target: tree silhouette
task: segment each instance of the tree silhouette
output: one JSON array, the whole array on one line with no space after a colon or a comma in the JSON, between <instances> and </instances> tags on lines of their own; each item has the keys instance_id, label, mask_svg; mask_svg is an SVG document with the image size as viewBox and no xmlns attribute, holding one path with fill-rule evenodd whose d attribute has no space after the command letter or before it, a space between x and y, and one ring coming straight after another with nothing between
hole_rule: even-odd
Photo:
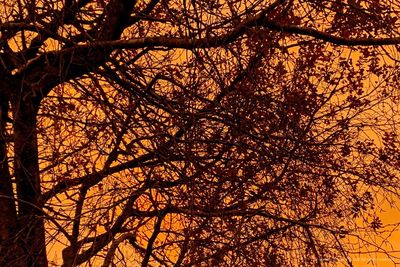
<instances>
[{"instance_id":1,"label":"tree silhouette","mask_svg":"<svg viewBox=\"0 0 400 267\"><path fill-rule=\"evenodd\" d=\"M378 197L395 202L399 189L400 146L397 132L400 73L397 69L400 40L398 14L400 10L399 3L390 0L338 1L180 0L112 0L18 1L2 0L0 19L0 266L48 266L54 251L62 250L62 266L315 266L336 265L334 259L344 259L350 267L352 253L365 252L382 253L395 262L398 258L379 244L386 230L379 217Z\"/></svg>"}]
</instances>

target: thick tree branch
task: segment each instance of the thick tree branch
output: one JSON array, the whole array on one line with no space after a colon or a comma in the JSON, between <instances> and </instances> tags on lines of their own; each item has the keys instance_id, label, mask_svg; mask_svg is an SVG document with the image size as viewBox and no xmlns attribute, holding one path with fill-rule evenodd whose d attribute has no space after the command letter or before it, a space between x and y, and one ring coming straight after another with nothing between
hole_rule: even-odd
<instances>
[{"instance_id":1,"label":"thick tree branch","mask_svg":"<svg viewBox=\"0 0 400 267\"><path fill-rule=\"evenodd\" d=\"M375 46L396 45L400 44L400 36L396 37L372 38L368 38L360 37L362 38L352 37L347 38L331 34L311 28L303 27L295 25L288 25L282 24L269 20L265 18L262 25L267 28L278 31L312 37L316 39L328 42L333 44L347 46Z\"/></svg>"},{"instance_id":2,"label":"thick tree branch","mask_svg":"<svg viewBox=\"0 0 400 267\"><path fill-rule=\"evenodd\" d=\"M161 229L161 225L163 220L165 216L168 212L168 209L166 209L162 211L160 216L157 219L154 228L154 230L148 242L145 255L141 265L142 267L146 267L147 266L153 251L153 247L158 235L159 235Z\"/></svg>"},{"instance_id":3,"label":"thick tree branch","mask_svg":"<svg viewBox=\"0 0 400 267\"><path fill-rule=\"evenodd\" d=\"M115 50L120 49L135 49L147 47L154 47L159 46L172 49L175 48L189 49L204 48L209 48L223 46L231 43L236 40L246 32L245 29L248 29L253 23L260 27L260 24L255 22L263 20L255 20L251 23L245 24L247 27L243 26L239 27L235 30L225 35L216 37L195 39L185 38L163 37L165 36L155 37L150 37L138 38L127 40L101 41L83 45L79 45L61 51L61 52L68 53L74 51L85 51L101 47L104 48L110 48ZM338 45L351 46L372 46L395 45L400 44L400 37L376 38L347 38L334 35L320 31L311 28L307 28L294 25L286 25L277 23L272 21L267 20L262 23L262 26L278 31L306 36L314 37L314 38Z\"/></svg>"},{"instance_id":4,"label":"thick tree branch","mask_svg":"<svg viewBox=\"0 0 400 267\"><path fill-rule=\"evenodd\" d=\"M57 51L52 51L44 53L33 59L17 72L17 76L23 76L27 84L33 91L32 93L38 103L58 84L83 75L103 64L106 60L106 58L113 50L120 49L128 49L161 46L169 48L183 48L187 49L217 47L231 43L247 32L249 28L259 25L267 14L285 1L279 0L264 10L253 16L246 19L226 35L218 37L196 39L184 38L162 37L150 37L127 40L116 40L129 23L128 15L133 6L135 1L129 1L130 5L122 1L112 1L106 11L106 19L100 28L95 39L98 40L87 44L74 46ZM149 4L151 9L157 3L155 1Z\"/></svg>"}]
</instances>

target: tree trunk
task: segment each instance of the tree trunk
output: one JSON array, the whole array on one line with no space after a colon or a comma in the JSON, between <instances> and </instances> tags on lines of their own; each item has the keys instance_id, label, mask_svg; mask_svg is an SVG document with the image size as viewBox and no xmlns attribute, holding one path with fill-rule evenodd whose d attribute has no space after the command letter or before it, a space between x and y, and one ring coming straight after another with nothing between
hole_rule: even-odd
<instances>
[{"instance_id":1,"label":"tree trunk","mask_svg":"<svg viewBox=\"0 0 400 267\"><path fill-rule=\"evenodd\" d=\"M26 266L33 266L38 267L47 266L46 248L44 223L40 198L41 193L38 160L37 138L36 127L37 106L33 104L31 98L25 95L24 97L19 96L13 103L14 127L14 161L15 175L17 186L18 210L18 222L20 226L18 237L18 242L25 252Z\"/></svg>"},{"instance_id":2,"label":"tree trunk","mask_svg":"<svg viewBox=\"0 0 400 267\"><path fill-rule=\"evenodd\" d=\"M7 146L7 139L6 128L8 108L8 101L4 95L0 94L0 170L0 266L26 266L24 259L23 261L24 252L17 242L15 235L18 229L16 208L15 203L15 197L13 192L12 181L8 165Z\"/></svg>"}]
</instances>

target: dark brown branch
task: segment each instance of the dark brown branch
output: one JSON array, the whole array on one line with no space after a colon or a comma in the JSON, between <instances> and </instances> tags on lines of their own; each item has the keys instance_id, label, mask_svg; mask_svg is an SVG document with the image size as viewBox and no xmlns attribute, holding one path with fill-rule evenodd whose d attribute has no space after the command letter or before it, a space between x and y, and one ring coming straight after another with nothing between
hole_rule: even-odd
<instances>
[{"instance_id":1,"label":"dark brown branch","mask_svg":"<svg viewBox=\"0 0 400 267\"><path fill-rule=\"evenodd\" d=\"M148 263L152 254L154 243L155 242L157 237L160 232L161 228L161 224L164 218L168 211L168 209L165 209L157 219L156 224L155 222L154 230L148 242L145 255L143 260L141 266L144 267L148 266Z\"/></svg>"},{"instance_id":2,"label":"dark brown branch","mask_svg":"<svg viewBox=\"0 0 400 267\"><path fill-rule=\"evenodd\" d=\"M287 25L281 24L264 18L263 26L270 29L283 32L307 36L334 44L338 45L351 46L375 46L396 45L400 44L400 37L374 38L359 38L355 37L351 38L347 38L330 34L328 33L311 28L308 28L295 25Z\"/></svg>"}]
</instances>

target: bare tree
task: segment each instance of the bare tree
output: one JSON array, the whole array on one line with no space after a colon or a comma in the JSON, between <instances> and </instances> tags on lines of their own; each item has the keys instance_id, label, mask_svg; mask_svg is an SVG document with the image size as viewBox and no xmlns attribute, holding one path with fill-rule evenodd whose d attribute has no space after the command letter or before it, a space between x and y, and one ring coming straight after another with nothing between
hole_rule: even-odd
<instances>
[{"instance_id":1,"label":"bare tree","mask_svg":"<svg viewBox=\"0 0 400 267\"><path fill-rule=\"evenodd\" d=\"M147 0L111 0L19 1L2 0L0 20L0 265L5 266L49 266L48 256L62 250L62 266L90 265L100 266L323 266L336 263L332 259L343 259L350 267L352 253L367 252L381 253L394 262L398 260L389 250L380 247L379 240L387 237L387 230L379 218L378 197L395 202L399 192L399 140L397 136L399 87L398 55L400 6L397 1L282 0L274 1L246 0Z\"/></svg>"}]
</instances>

